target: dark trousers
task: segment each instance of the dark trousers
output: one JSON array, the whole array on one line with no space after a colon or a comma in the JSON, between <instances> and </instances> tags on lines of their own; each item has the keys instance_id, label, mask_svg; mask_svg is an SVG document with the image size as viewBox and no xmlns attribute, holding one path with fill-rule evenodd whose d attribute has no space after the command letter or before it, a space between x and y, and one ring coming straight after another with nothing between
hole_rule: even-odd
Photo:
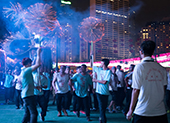
<instances>
[{"instance_id":1,"label":"dark trousers","mask_svg":"<svg viewBox=\"0 0 170 123\"><path fill-rule=\"evenodd\" d=\"M95 94L97 94L98 104L99 104L100 116L102 123L106 123L107 122L106 115L105 114L108 103L108 95L102 95L98 93Z\"/></svg>"},{"instance_id":2,"label":"dark trousers","mask_svg":"<svg viewBox=\"0 0 170 123\"><path fill-rule=\"evenodd\" d=\"M94 107L96 110L99 109L98 104L96 93L89 92L89 97L90 95L89 100L90 109L91 108L93 108L92 104L91 93L93 95Z\"/></svg>"},{"instance_id":3,"label":"dark trousers","mask_svg":"<svg viewBox=\"0 0 170 123\"><path fill-rule=\"evenodd\" d=\"M14 100L15 92L15 86L11 86L13 87L10 87L10 99L13 103Z\"/></svg>"},{"instance_id":4,"label":"dark trousers","mask_svg":"<svg viewBox=\"0 0 170 123\"><path fill-rule=\"evenodd\" d=\"M66 109L68 109L69 110L72 103L72 94L69 90L68 95L68 100Z\"/></svg>"},{"instance_id":5,"label":"dark trousers","mask_svg":"<svg viewBox=\"0 0 170 123\"><path fill-rule=\"evenodd\" d=\"M21 106L23 106L23 101L21 97L21 91L23 90L17 90L16 88L15 93L15 98L16 106L19 107L21 103Z\"/></svg>"},{"instance_id":6,"label":"dark trousers","mask_svg":"<svg viewBox=\"0 0 170 123\"><path fill-rule=\"evenodd\" d=\"M122 109L124 98L125 100L125 94L124 87L118 87L117 96L117 104L116 105L121 107Z\"/></svg>"},{"instance_id":7,"label":"dark trousers","mask_svg":"<svg viewBox=\"0 0 170 123\"><path fill-rule=\"evenodd\" d=\"M132 123L168 123L167 114L164 115L151 117L141 116L134 114Z\"/></svg>"},{"instance_id":8,"label":"dark trousers","mask_svg":"<svg viewBox=\"0 0 170 123\"><path fill-rule=\"evenodd\" d=\"M57 93L56 95L57 109L59 112L63 109L61 108L65 109L66 109L66 108L68 104L67 105L68 101L68 92L66 93Z\"/></svg>"},{"instance_id":9,"label":"dark trousers","mask_svg":"<svg viewBox=\"0 0 170 123\"><path fill-rule=\"evenodd\" d=\"M73 95L73 111L76 111L77 103L77 98L74 90Z\"/></svg>"},{"instance_id":10,"label":"dark trousers","mask_svg":"<svg viewBox=\"0 0 170 123\"><path fill-rule=\"evenodd\" d=\"M46 105L46 101L44 95L35 95L36 103L37 105L38 103L42 111L41 112L41 116L44 116L42 117L46 116L46 110L47 112Z\"/></svg>"},{"instance_id":11,"label":"dark trousers","mask_svg":"<svg viewBox=\"0 0 170 123\"><path fill-rule=\"evenodd\" d=\"M50 94L50 90L43 90L45 99L46 111L48 106Z\"/></svg>"},{"instance_id":12,"label":"dark trousers","mask_svg":"<svg viewBox=\"0 0 170 123\"><path fill-rule=\"evenodd\" d=\"M8 100L9 102L10 96L10 88L6 88L5 86L5 102L6 104Z\"/></svg>"},{"instance_id":13,"label":"dark trousers","mask_svg":"<svg viewBox=\"0 0 170 123\"><path fill-rule=\"evenodd\" d=\"M168 109L169 111L170 109L170 90L166 90L166 102Z\"/></svg>"},{"instance_id":14,"label":"dark trousers","mask_svg":"<svg viewBox=\"0 0 170 123\"><path fill-rule=\"evenodd\" d=\"M35 97L34 96L31 96L23 98L23 100L25 107L25 113L23 118L22 123L27 123L28 122L33 123L37 123L37 119L38 113L37 111Z\"/></svg>"},{"instance_id":15,"label":"dark trousers","mask_svg":"<svg viewBox=\"0 0 170 123\"><path fill-rule=\"evenodd\" d=\"M88 96L84 97L80 97L76 95L77 104L76 108L76 112L77 110L79 112L81 107L82 107L83 104L84 106L84 110L86 114L86 116L90 116L90 110L89 101L89 97Z\"/></svg>"},{"instance_id":16,"label":"dark trousers","mask_svg":"<svg viewBox=\"0 0 170 123\"><path fill-rule=\"evenodd\" d=\"M131 100L132 90L134 89L130 88L132 89L127 89L126 92L126 104L124 110L124 111L126 115L128 111L130 106Z\"/></svg>"}]
</instances>

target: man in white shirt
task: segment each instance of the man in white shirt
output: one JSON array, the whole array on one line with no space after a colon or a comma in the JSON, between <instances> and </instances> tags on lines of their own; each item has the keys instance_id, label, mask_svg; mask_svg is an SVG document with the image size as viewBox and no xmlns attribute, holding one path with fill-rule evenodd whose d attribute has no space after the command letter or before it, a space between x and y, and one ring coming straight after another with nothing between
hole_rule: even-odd
<instances>
[{"instance_id":1,"label":"man in white shirt","mask_svg":"<svg viewBox=\"0 0 170 123\"><path fill-rule=\"evenodd\" d=\"M67 114L66 110L68 99L69 87L68 89L69 85L69 78L70 80L69 74L66 74L65 72L66 66L61 66L60 68L60 72L59 72L55 74L54 75L53 82L52 80L52 85L55 91L57 104L58 115L56 116L60 117L62 115L61 113L61 109L66 117L67 115L68 117L68 112Z\"/></svg>"},{"instance_id":2,"label":"man in white shirt","mask_svg":"<svg viewBox=\"0 0 170 123\"><path fill-rule=\"evenodd\" d=\"M125 75L123 71L122 72L121 67L119 64L117 67L116 74L118 77L119 83L117 85L117 90L118 88L117 93L117 107L116 107L119 112L123 107L123 102L125 98L125 83L124 79Z\"/></svg>"},{"instance_id":3,"label":"man in white shirt","mask_svg":"<svg viewBox=\"0 0 170 123\"><path fill-rule=\"evenodd\" d=\"M126 116L126 117L129 121L132 117L132 113L134 112L133 121L133 123L152 123L150 122L157 123L168 123L165 107L164 100L165 91L165 87L167 84L167 77L166 70L160 65L151 58L154 52L156 46L154 41L144 41L141 45L141 49L139 52L142 59L142 62L135 67L132 77L133 82L132 85L132 89L133 87L131 102L129 110Z\"/></svg>"}]
</instances>

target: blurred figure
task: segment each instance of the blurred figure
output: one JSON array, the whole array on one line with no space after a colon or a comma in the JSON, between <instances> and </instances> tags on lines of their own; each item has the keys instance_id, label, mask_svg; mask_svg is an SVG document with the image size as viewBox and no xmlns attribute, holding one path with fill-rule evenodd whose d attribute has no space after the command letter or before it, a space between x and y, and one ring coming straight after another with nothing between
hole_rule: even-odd
<instances>
[{"instance_id":1,"label":"blurred figure","mask_svg":"<svg viewBox=\"0 0 170 123\"><path fill-rule=\"evenodd\" d=\"M127 113L129 109L131 99L132 91L132 86L131 88L133 80L132 79L133 71L135 67L135 65L131 64L129 68L129 73L125 76L126 90L126 103L125 107L123 111L124 115L126 116Z\"/></svg>"},{"instance_id":2,"label":"blurred figure","mask_svg":"<svg viewBox=\"0 0 170 123\"><path fill-rule=\"evenodd\" d=\"M73 96L73 113L76 113L77 99L76 98L75 91L77 88L77 82L74 82L73 86L72 84ZM76 68L76 72L73 76L73 77L81 72L80 71L81 66L79 66Z\"/></svg>"},{"instance_id":3,"label":"blurred figure","mask_svg":"<svg viewBox=\"0 0 170 123\"><path fill-rule=\"evenodd\" d=\"M44 95L44 91L42 90L43 88L46 89L48 84L48 80L47 79L42 73L43 72L40 72L40 76L37 71L34 71L33 73L34 83L35 89L34 87L34 92L36 103L37 104L39 105L42 111L41 110L40 116L40 120L45 121L45 119L47 108L46 103L46 99ZM41 82L41 86L39 82L39 80Z\"/></svg>"},{"instance_id":4,"label":"blurred figure","mask_svg":"<svg viewBox=\"0 0 170 123\"><path fill-rule=\"evenodd\" d=\"M117 84L119 84L119 82L118 78L116 74L116 67L112 67L112 70L110 71L112 71L110 83L109 87L110 93L112 97L112 99L108 107L109 113L113 113L117 112L116 107L115 108L117 101L117 92L118 88L117 90Z\"/></svg>"},{"instance_id":5,"label":"blurred figure","mask_svg":"<svg viewBox=\"0 0 170 123\"><path fill-rule=\"evenodd\" d=\"M69 88L68 96L68 100L66 110L69 111L70 111L70 107L72 103L72 92L71 94L72 87L71 89L69 85L68 89ZM70 66L66 66L66 68L65 73L69 75L70 78L72 78L73 74L70 73Z\"/></svg>"},{"instance_id":6,"label":"blurred figure","mask_svg":"<svg viewBox=\"0 0 170 123\"><path fill-rule=\"evenodd\" d=\"M11 90L13 82L14 77L12 76L12 72L13 71L9 70L6 72L4 85L5 91L5 104L9 104L10 98L11 100L10 94L11 96Z\"/></svg>"},{"instance_id":7,"label":"blurred figure","mask_svg":"<svg viewBox=\"0 0 170 123\"><path fill-rule=\"evenodd\" d=\"M117 107L116 107L118 111L122 110L123 108L123 102L125 98L125 83L124 79L125 75L123 71L121 70L121 66L119 65L117 66L116 75L118 76L119 84L117 84L118 91L117 94L118 94L117 97Z\"/></svg>"},{"instance_id":8,"label":"blurred figure","mask_svg":"<svg viewBox=\"0 0 170 123\"><path fill-rule=\"evenodd\" d=\"M168 84L166 90L166 101L167 109L167 113L170 113L170 71L168 69L167 72Z\"/></svg>"},{"instance_id":9,"label":"blurred figure","mask_svg":"<svg viewBox=\"0 0 170 123\"><path fill-rule=\"evenodd\" d=\"M20 70L15 69L14 73L15 71L14 78L14 82L16 83L15 86L16 84L15 89L15 97L16 105L16 109L20 109L20 104L22 108L23 106L23 101L21 97L22 85L20 77Z\"/></svg>"}]
</instances>

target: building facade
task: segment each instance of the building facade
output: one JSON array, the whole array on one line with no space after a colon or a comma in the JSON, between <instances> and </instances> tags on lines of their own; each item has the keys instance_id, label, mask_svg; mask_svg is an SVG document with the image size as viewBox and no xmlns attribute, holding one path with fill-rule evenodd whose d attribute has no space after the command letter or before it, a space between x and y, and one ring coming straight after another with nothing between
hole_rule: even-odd
<instances>
[{"instance_id":1,"label":"building facade","mask_svg":"<svg viewBox=\"0 0 170 123\"><path fill-rule=\"evenodd\" d=\"M152 40L155 41L156 45L156 48L155 53L157 54L170 52L170 18L169 20L165 19L161 20L163 21L157 22L151 22L146 25L146 27L143 27L141 31L141 37L140 37L142 41L148 40Z\"/></svg>"},{"instance_id":2,"label":"building facade","mask_svg":"<svg viewBox=\"0 0 170 123\"><path fill-rule=\"evenodd\" d=\"M129 16L128 12L129 8L129 0L90 0L90 16L92 16L101 19L105 27L105 34L102 39L102 40L95 43L94 46L94 59L95 61L99 61L104 58L107 58L111 60L116 59L122 58L126 58L130 57L132 50L134 50L133 40L130 37L130 33ZM90 46L86 45L88 44L81 46L80 45L80 49L85 47L86 46L86 48ZM87 51L86 49L86 53L90 51L89 50ZM87 57L89 57L88 54Z\"/></svg>"}]
</instances>

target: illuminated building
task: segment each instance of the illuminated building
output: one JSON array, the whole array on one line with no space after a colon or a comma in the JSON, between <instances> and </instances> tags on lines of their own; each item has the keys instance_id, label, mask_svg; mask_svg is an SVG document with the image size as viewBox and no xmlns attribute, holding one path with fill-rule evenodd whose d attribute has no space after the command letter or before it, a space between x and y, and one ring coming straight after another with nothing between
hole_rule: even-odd
<instances>
[{"instance_id":1,"label":"illuminated building","mask_svg":"<svg viewBox=\"0 0 170 123\"><path fill-rule=\"evenodd\" d=\"M78 35L74 34L74 26L70 20L69 22L68 20L72 18L73 14L72 11L68 11L71 5L71 2L67 0L61 0L60 6L57 9L57 19L59 20L60 24L62 27L63 32L63 36L61 36L59 40L57 45L58 49L58 61L61 62L72 62L79 61L79 54L78 56L79 49L74 47L78 47L77 40Z\"/></svg>"},{"instance_id":2,"label":"illuminated building","mask_svg":"<svg viewBox=\"0 0 170 123\"><path fill-rule=\"evenodd\" d=\"M146 25L146 27L143 27L141 31L141 37L142 41L148 40L152 40L155 41L156 45L156 54L165 53L170 52L170 17L168 21L167 18L164 18L162 21L158 22L151 22Z\"/></svg>"},{"instance_id":3,"label":"illuminated building","mask_svg":"<svg viewBox=\"0 0 170 123\"><path fill-rule=\"evenodd\" d=\"M131 53L134 47L135 46L131 46L130 41L131 40L130 35L129 14L128 16L129 4L129 0L90 0L90 4L91 6L90 11L90 15L98 18L101 19L105 26L105 35L102 39L102 40L95 43L94 46L94 60L97 61L98 61L104 58L113 59L126 58L130 57L130 53Z\"/></svg>"}]
</instances>

